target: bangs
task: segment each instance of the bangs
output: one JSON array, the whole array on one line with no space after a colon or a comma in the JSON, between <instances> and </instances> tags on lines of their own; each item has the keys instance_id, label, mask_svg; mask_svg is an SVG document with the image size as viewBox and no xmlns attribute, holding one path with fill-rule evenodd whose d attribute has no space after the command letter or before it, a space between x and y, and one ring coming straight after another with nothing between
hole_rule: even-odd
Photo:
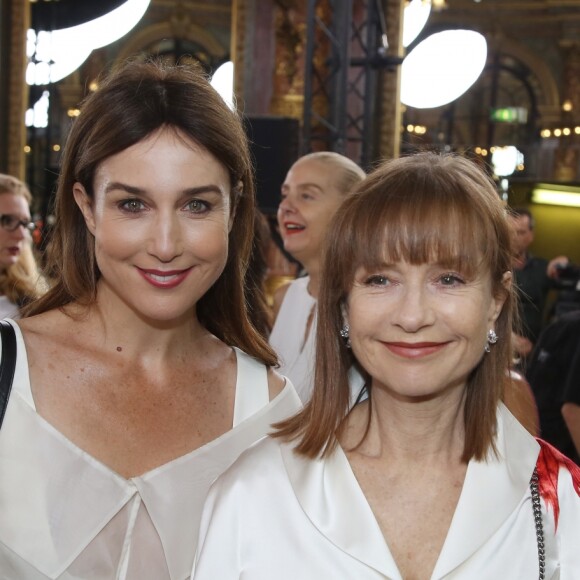
<instances>
[{"instance_id":1,"label":"bangs","mask_svg":"<svg viewBox=\"0 0 580 580\"><path fill-rule=\"evenodd\" d=\"M417 184L413 184L413 189L374 193L366 197L355 211L356 216L352 223L351 251L352 263L369 271L379 268L385 264L403 261L416 265L433 262L450 269L458 271L468 277L473 277L484 268L489 268L494 262L493 249L495 245L486 243L494 237L493 225L482 216L473 200L463 191L450 191L447 183L447 190L417 190ZM412 195L407 195L405 191L412 191Z\"/></svg>"}]
</instances>

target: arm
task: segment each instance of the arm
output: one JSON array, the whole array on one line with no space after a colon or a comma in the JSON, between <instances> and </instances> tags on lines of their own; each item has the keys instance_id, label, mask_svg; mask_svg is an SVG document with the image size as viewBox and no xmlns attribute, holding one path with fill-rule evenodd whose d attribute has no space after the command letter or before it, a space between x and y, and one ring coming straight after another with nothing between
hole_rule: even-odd
<instances>
[{"instance_id":1,"label":"arm","mask_svg":"<svg viewBox=\"0 0 580 580\"><path fill-rule=\"evenodd\" d=\"M578 454L580 455L580 405L566 401L562 407L561 412L572 439Z\"/></svg>"},{"instance_id":2,"label":"arm","mask_svg":"<svg viewBox=\"0 0 580 580\"><path fill-rule=\"evenodd\" d=\"M524 377L519 373L511 370L509 378L506 382L506 386L504 396L504 402L506 406L516 418L526 429L531 434L536 437L539 436L539 419L538 412L534 396L530 386Z\"/></svg>"},{"instance_id":3,"label":"arm","mask_svg":"<svg viewBox=\"0 0 580 580\"><path fill-rule=\"evenodd\" d=\"M558 279L558 266L566 266L569 262L568 257L564 256L559 256L552 259L548 264L546 273L549 278L554 279Z\"/></svg>"},{"instance_id":4,"label":"arm","mask_svg":"<svg viewBox=\"0 0 580 580\"><path fill-rule=\"evenodd\" d=\"M512 333L512 340L515 352L521 357L527 357L531 352L533 348L533 343L527 338L521 335L515 334L517 333Z\"/></svg>"},{"instance_id":5,"label":"arm","mask_svg":"<svg viewBox=\"0 0 580 580\"><path fill-rule=\"evenodd\" d=\"M577 452L580 456L580 343L577 343L574 353L567 372L565 388L563 393L561 413L569 432ZM577 340L575 337L571 340ZM580 325L577 329L580 330Z\"/></svg>"}]
</instances>

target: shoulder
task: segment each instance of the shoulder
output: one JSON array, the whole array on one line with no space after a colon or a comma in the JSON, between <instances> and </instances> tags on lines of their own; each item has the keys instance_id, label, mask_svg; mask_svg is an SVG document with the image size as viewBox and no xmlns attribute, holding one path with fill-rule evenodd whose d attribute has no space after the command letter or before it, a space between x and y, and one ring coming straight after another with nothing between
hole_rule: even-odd
<instances>
[{"instance_id":1,"label":"shoulder","mask_svg":"<svg viewBox=\"0 0 580 580\"><path fill-rule=\"evenodd\" d=\"M21 319L18 320L18 325L27 343L41 350L43 346L49 348L52 343L60 343L69 344L73 343L80 333L78 327L82 324L71 318L59 310L51 310L44 313Z\"/></svg>"},{"instance_id":2,"label":"shoulder","mask_svg":"<svg viewBox=\"0 0 580 580\"><path fill-rule=\"evenodd\" d=\"M289 382L287 378L281 375L273 369L271 367L268 371L268 381L269 397L271 401L281 394Z\"/></svg>"}]
</instances>

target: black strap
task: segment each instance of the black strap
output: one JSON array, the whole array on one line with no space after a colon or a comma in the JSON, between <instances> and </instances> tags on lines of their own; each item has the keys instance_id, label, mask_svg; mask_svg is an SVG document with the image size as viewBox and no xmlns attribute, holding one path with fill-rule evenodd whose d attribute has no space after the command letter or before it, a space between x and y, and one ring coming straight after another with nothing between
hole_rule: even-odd
<instances>
[{"instance_id":1,"label":"black strap","mask_svg":"<svg viewBox=\"0 0 580 580\"><path fill-rule=\"evenodd\" d=\"M15 371L16 361L16 338L14 329L11 324L3 320L0 320L0 333L2 344L2 356L0 364L0 427L1 427L8 403Z\"/></svg>"}]
</instances>

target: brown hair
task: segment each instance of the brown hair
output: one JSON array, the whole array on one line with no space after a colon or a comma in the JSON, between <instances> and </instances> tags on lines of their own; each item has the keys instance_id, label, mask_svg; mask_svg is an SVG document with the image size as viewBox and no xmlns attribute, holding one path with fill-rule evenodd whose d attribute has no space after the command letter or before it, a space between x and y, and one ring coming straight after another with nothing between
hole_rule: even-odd
<instances>
[{"instance_id":1,"label":"brown hair","mask_svg":"<svg viewBox=\"0 0 580 580\"><path fill-rule=\"evenodd\" d=\"M74 302L89 306L96 298L96 288L100 274L95 259L94 240L73 197L73 184L79 181L91 197L95 173L100 163L146 138L164 126L175 129L209 152L223 165L229 174L231 187L231 208L235 215L229 238L227 263L220 277L197 303L197 315L206 328L226 343L237 346L269 365L276 364L276 356L263 337L256 332L247 314L253 311L254 296L245 293L244 280L252 244L255 201L253 173L247 141L241 121L211 86L199 66L190 64L173 66L153 61L144 63L131 61L109 75L98 90L87 98L82 105L80 114L73 125L64 148L55 202L56 222L48 250L47 269L55 279L51 290L27 310L26 315L36 314Z\"/></svg>"},{"instance_id":2,"label":"brown hair","mask_svg":"<svg viewBox=\"0 0 580 580\"><path fill-rule=\"evenodd\" d=\"M44 281L38 270L31 241L23 245L17 262L10 266L0 273L0 290L9 300L20 307L41 295L45 287ZM23 197L29 206L32 201L32 196L25 183L13 176L0 173L0 195L11 194Z\"/></svg>"},{"instance_id":3,"label":"brown hair","mask_svg":"<svg viewBox=\"0 0 580 580\"><path fill-rule=\"evenodd\" d=\"M496 428L496 407L502 397L505 377L511 363L511 332L515 298L512 288L506 289L503 283L504 274L511 270L511 240L506 211L491 180L472 162L459 156L422 153L385 162L365 179L351 197L342 204L334 218L327 239L318 306L317 347L314 395L304 410L295 416L276 425L276 436L299 439L296 451L310 457L330 454L336 445L338 433L350 409L348 371L356 361L339 335L343 322L341 309L352 286L356 270L361 266L370 269L384 263L386 254L392 262L403 259L413 264L421 264L434 259L472 274L482 270L491 272L493 295L507 297L495 326L502 345L492 349L471 373L466 389L464 410L465 440L463 459L483 459L493 444ZM368 374L361 368L370 395L371 386Z\"/></svg>"}]
</instances>

